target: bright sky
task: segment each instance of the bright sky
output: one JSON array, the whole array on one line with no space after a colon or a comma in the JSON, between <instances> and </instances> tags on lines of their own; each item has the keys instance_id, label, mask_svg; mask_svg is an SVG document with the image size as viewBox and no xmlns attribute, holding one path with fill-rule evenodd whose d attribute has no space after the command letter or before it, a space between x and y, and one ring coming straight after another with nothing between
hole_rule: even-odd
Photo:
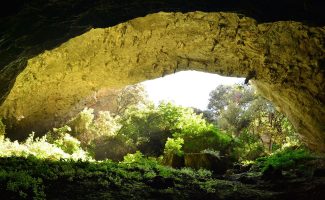
<instances>
[{"instance_id":1,"label":"bright sky","mask_svg":"<svg viewBox=\"0 0 325 200\"><path fill-rule=\"evenodd\" d=\"M146 81L142 83L146 89L150 100L157 104L162 100L171 101L179 105L190 107L195 107L204 110L207 108L209 96L209 93L219 85L221 84L230 85L228 84L243 83L245 78L222 77L216 74L213 74L195 71L183 71L157 79Z\"/></svg>"}]
</instances>

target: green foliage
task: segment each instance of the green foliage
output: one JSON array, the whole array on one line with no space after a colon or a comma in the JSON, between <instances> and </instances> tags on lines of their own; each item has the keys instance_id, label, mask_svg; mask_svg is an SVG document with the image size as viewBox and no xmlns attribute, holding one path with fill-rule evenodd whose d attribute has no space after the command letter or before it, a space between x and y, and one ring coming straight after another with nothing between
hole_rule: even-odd
<instances>
[{"instance_id":1,"label":"green foliage","mask_svg":"<svg viewBox=\"0 0 325 200\"><path fill-rule=\"evenodd\" d=\"M26 171L22 171L14 172L11 171L7 172L1 169L0 174L0 181L3 182L7 182L6 187L7 190L13 192L18 193L20 198L27 198L29 193L31 193L34 198L32 199L44 199L45 197L44 188L43 183L41 178L33 177Z\"/></svg>"},{"instance_id":2,"label":"green foliage","mask_svg":"<svg viewBox=\"0 0 325 200\"><path fill-rule=\"evenodd\" d=\"M110 158L118 161L126 154L139 150L146 155L155 156L159 156L163 154L167 138L173 138L167 146L172 145L173 139L179 143L183 139L185 152L199 152L207 148L217 150L223 153L227 152L232 141L231 137L221 132L212 125L206 122L201 116L194 113L193 109L162 102L159 106L155 106L149 103L141 107L137 106L132 106L128 108L122 116L118 116L112 117L109 112L99 112L96 117L93 110L86 108L75 117L70 120L67 125L53 130L47 137L50 142L58 146L68 154L79 148L79 142L72 137L76 137L80 142L80 146L94 153L97 158L101 159ZM177 153L182 154L180 150L174 149Z\"/></svg>"},{"instance_id":3,"label":"green foliage","mask_svg":"<svg viewBox=\"0 0 325 200\"><path fill-rule=\"evenodd\" d=\"M78 151L80 148L80 141L70 135L66 133L61 137L54 141L54 144L61 148L63 151L69 154L73 154L73 153Z\"/></svg>"},{"instance_id":4,"label":"green foliage","mask_svg":"<svg viewBox=\"0 0 325 200\"><path fill-rule=\"evenodd\" d=\"M231 137L221 132L212 125L206 122L202 117L202 115L198 115L190 108L186 108L169 103L161 102L157 107L151 104L148 105L141 108L136 107L132 107L126 110L125 114L120 119L121 129L117 132L120 134L130 138L140 151L148 155L160 156L162 153L168 138L173 138L175 139L169 141L169 145L175 144L176 137L184 140L183 148L184 152L199 152L202 150L209 148L226 152L231 142ZM180 153L177 149L172 149L179 153Z\"/></svg>"},{"instance_id":5,"label":"green foliage","mask_svg":"<svg viewBox=\"0 0 325 200\"><path fill-rule=\"evenodd\" d=\"M141 108L135 107L130 107L120 119L121 128L118 132L118 134L123 135L131 139L134 144L136 145L139 150L148 155L152 155L157 156L162 154L164 147L166 141L168 137L171 137L171 128L175 120L175 112L178 111L170 106L166 110L166 106L161 105L156 108L153 104L149 104Z\"/></svg>"},{"instance_id":6,"label":"green foliage","mask_svg":"<svg viewBox=\"0 0 325 200\"><path fill-rule=\"evenodd\" d=\"M115 136L117 131L120 127L117 120L118 117L112 117L109 111L99 111L96 117L93 109L86 108L79 113L68 122L65 126L58 128L54 128L52 132L48 133L48 138L53 138L57 140L57 144L67 150L66 147L62 146L67 145L71 148L75 148L79 145L77 141L67 135L68 134L76 138L80 141L80 146L89 151L95 151L93 145L95 143L100 143L99 138Z\"/></svg>"},{"instance_id":7,"label":"green foliage","mask_svg":"<svg viewBox=\"0 0 325 200\"><path fill-rule=\"evenodd\" d=\"M240 159L254 159L266 152L270 153L286 144L286 143L295 139L297 135L291 124L285 116L277 111L273 105L267 100L256 94L253 88L245 85L227 86L220 85L215 90L210 93L209 105L208 106L211 111L214 112L214 116L215 122L220 129L232 134L236 139L236 153Z\"/></svg>"},{"instance_id":8,"label":"green foliage","mask_svg":"<svg viewBox=\"0 0 325 200\"><path fill-rule=\"evenodd\" d=\"M98 115L92 123L92 125L95 133L96 131L98 136L114 136L116 132L120 129L120 126L118 122L118 117L112 117L112 116L109 111L100 111L99 110Z\"/></svg>"},{"instance_id":9,"label":"green foliage","mask_svg":"<svg viewBox=\"0 0 325 200\"><path fill-rule=\"evenodd\" d=\"M180 138L175 138L177 139L172 138L168 138L166 144L165 142L165 146L164 153L166 154L170 153L175 154L179 156L181 156L185 153L182 150L182 146L184 143L184 139Z\"/></svg>"},{"instance_id":10,"label":"green foliage","mask_svg":"<svg viewBox=\"0 0 325 200\"><path fill-rule=\"evenodd\" d=\"M123 135L115 135L111 136L102 136L98 138L95 139L94 144L94 155L96 160L100 160L109 159L116 161L121 161L125 155L129 154L127 153L132 153L136 151L136 148L132 141L127 137Z\"/></svg>"},{"instance_id":11,"label":"green foliage","mask_svg":"<svg viewBox=\"0 0 325 200\"><path fill-rule=\"evenodd\" d=\"M231 150L232 146L232 138L228 135L220 131L212 125L208 125L202 129L200 130L203 132L198 132L201 134L175 134L175 136L184 138L184 144L183 146L184 152L189 153L198 153L202 151L202 150L209 149L218 151L222 153L223 154L229 154Z\"/></svg>"},{"instance_id":12,"label":"green foliage","mask_svg":"<svg viewBox=\"0 0 325 200\"><path fill-rule=\"evenodd\" d=\"M122 116L128 108L133 106L137 107L148 104L148 100L147 94L143 85L141 84L134 84L136 85L131 85L124 88L118 93L116 101L116 109L113 113L118 116Z\"/></svg>"},{"instance_id":13,"label":"green foliage","mask_svg":"<svg viewBox=\"0 0 325 200\"><path fill-rule=\"evenodd\" d=\"M299 149L289 148L285 148L281 150L279 150L269 156L265 157L258 158L257 161L259 167L262 171L263 172L267 170L271 166L275 169L285 170L298 168L300 163L304 161L312 159L312 155L311 154L308 150L300 148Z\"/></svg>"},{"instance_id":14,"label":"green foliage","mask_svg":"<svg viewBox=\"0 0 325 200\"><path fill-rule=\"evenodd\" d=\"M123 163L129 164L133 163L140 162L144 159L143 156L143 155L140 151L136 151L136 153L132 154L128 154L125 156L124 157Z\"/></svg>"},{"instance_id":15,"label":"green foliage","mask_svg":"<svg viewBox=\"0 0 325 200\"><path fill-rule=\"evenodd\" d=\"M247 128L252 120L252 113L249 112L249 108L251 104L256 98L255 92L251 87L239 85L233 87L229 86L219 85L216 89L211 92L209 101L208 108L214 112L216 116L218 126L223 129L236 135L238 135L245 128Z\"/></svg>"},{"instance_id":16,"label":"green foliage","mask_svg":"<svg viewBox=\"0 0 325 200\"><path fill-rule=\"evenodd\" d=\"M229 90L232 88L229 86L223 85L219 85L217 88L210 93L210 97L208 107L211 110L217 114L215 115L220 115L221 111L228 105L228 102L226 96L230 95L229 94Z\"/></svg>"},{"instance_id":17,"label":"green foliage","mask_svg":"<svg viewBox=\"0 0 325 200\"><path fill-rule=\"evenodd\" d=\"M8 139L0 140L0 157L21 156L25 157L32 156L43 159L59 160L62 159L72 159L76 160L80 159L85 160L90 159L87 153L80 148L73 146L78 142L74 139L71 140L70 135L69 141L65 141L61 140L62 141L61 145L54 144L59 142L49 143L47 140L46 136L39 138L34 139L34 134L31 134L24 143L20 143L16 141L13 142ZM62 149L69 150L66 152ZM73 147L71 147L71 142Z\"/></svg>"},{"instance_id":18,"label":"green foliage","mask_svg":"<svg viewBox=\"0 0 325 200\"><path fill-rule=\"evenodd\" d=\"M72 130L76 137L79 134L85 134L89 132L92 132L91 128L93 127L91 126L94 118L94 113L93 115L94 110L90 108L84 108L84 110L82 111L69 121L68 124L72 129ZM83 136L86 137L88 136Z\"/></svg>"},{"instance_id":19,"label":"green foliage","mask_svg":"<svg viewBox=\"0 0 325 200\"><path fill-rule=\"evenodd\" d=\"M59 195L56 192L48 194L47 191L57 191L57 184L63 191L69 191L69 198L78 199L85 198L84 193L80 194L81 190L92 191L104 191L114 197L129 196L131 193L133 198L138 199L143 198L147 190L149 195L154 191L155 198L159 195L163 195L169 186L173 191L173 198L179 199L183 198L185 193L190 196L195 192L203 195L209 191L213 193L220 189L229 186L225 184L220 185L220 181L213 179L211 171L201 169L197 171L192 169L186 168L179 170L174 169L160 165L156 160L146 158L139 152L134 154L126 156L124 162L116 163L108 160L99 162L93 161L84 161L62 160L54 161L37 159L36 157L30 156L25 158L19 157L5 157L0 158L0 189L1 197L5 199L53 199L53 195ZM96 196L96 198L102 198L103 196ZM161 186L161 190L156 188ZM67 195L65 192L61 195Z\"/></svg>"},{"instance_id":20,"label":"green foliage","mask_svg":"<svg viewBox=\"0 0 325 200\"><path fill-rule=\"evenodd\" d=\"M234 153L235 157L240 160L254 160L259 157L263 155L265 152L263 145L260 140L260 139L257 135L253 134L251 134L248 130L244 130L235 140L236 144L235 143Z\"/></svg>"}]
</instances>

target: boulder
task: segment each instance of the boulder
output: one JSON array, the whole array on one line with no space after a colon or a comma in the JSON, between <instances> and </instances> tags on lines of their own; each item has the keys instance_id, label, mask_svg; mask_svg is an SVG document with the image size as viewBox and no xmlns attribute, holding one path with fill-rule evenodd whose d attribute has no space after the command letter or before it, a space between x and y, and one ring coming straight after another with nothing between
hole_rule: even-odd
<instances>
[{"instance_id":1,"label":"boulder","mask_svg":"<svg viewBox=\"0 0 325 200\"><path fill-rule=\"evenodd\" d=\"M202 168L206 169L211 170L218 174L224 174L229 167L231 167L231 161L228 157L218 156L220 157L207 153L186 153L184 156L184 161L185 167L189 167L194 169L198 169Z\"/></svg>"},{"instance_id":2,"label":"boulder","mask_svg":"<svg viewBox=\"0 0 325 200\"><path fill-rule=\"evenodd\" d=\"M184 156L180 156L176 154L169 153L164 155L163 164L167 166L169 166L175 168L179 168L184 167Z\"/></svg>"}]
</instances>

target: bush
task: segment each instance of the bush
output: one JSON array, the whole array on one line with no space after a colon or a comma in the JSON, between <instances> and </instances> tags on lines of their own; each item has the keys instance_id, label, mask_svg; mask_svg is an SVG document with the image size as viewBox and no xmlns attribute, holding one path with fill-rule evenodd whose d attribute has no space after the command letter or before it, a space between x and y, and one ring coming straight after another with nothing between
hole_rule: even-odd
<instances>
[{"instance_id":1,"label":"bush","mask_svg":"<svg viewBox=\"0 0 325 200\"><path fill-rule=\"evenodd\" d=\"M126 154L128 155L124 156L124 158L122 162L123 163L127 164L136 163L142 162L144 158L142 153L140 151L136 151L136 153L130 154Z\"/></svg>"},{"instance_id":2,"label":"bush","mask_svg":"<svg viewBox=\"0 0 325 200\"><path fill-rule=\"evenodd\" d=\"M163 102L156 107L150 104L141 109L137 107L130 107L125 114L120 120L121 128L118 133L126 136L132 139L137 148L147 155L151 155L158 156L162 154L168 138L175 138L166 146L170 145L179 138L183 139L183 150L185 153L190 152L200 152L200 151L208 148L217 150L223 153L228 152L233 139L226 134L223 133L217 129L211 124L207 123L202 117L202 115L198 115L190 108L186 108ZM181 153L176 149L172 149L179 153Z\"/></svg>"},{"instance_id":3,"label":"bush","mask_svg":"<svg viewBox=\"0 0 325 200\"><path fill-rule=\"evenodd\" d=\"M34 139L34 134L31 134L24 143L19 143L16 141L12 142L8 139L0 141L0 157L21 156L23 157L34 156L38 158L45 159L57 160L64 159L72 159L76 160L80 159L85 160L91 159L86 152L79 148L74 151L70 153L65 152L65 151L55 144L49 143L46 138L46 136L39 138Z\"/></svg>"},{"instance_id":4,"label":"bush","mask_svg":"<svg viewBox=\"0 0 325 200\"><path fill-rule=\"evenodd\" d=\"M111 137L115 136L117 131L120 127L117 121L118 117L112 117L109 111L99 111L96 117L93 109L85 108L83 110L70 120L66 123L68 124L58 128L54 128L52 132L47 133L47 137L50 142L55 144L59 146L67 152L70 153L77 149L81 147L89 152L93 153L97 149L94 145L99 143L98 138L104 138Z\"/></svg>"},{"instance_id":5,"label":"bush","mask_svg":"<svg viewBox=\"0 0 325 200\"><path fill-rule=\"evenodd\" d=\"M116 135L116 132L120 129L120 125L118 122L118 117L112 117L109 111L99 111L97 116L92 123L93 129L93 131L97 132L97 135L102 136L112 136Z\"/></svg>"},{"instance_id":6,"label":"bush","mask_svg":"<svg viewBox=\"0 0 325 200\"><path fill-rule=\"evenodd\" d=\"M201 129L205 131L203 131L198 134L182 134L184 139L184 142L183 149L185 153L198 153L206 149L210 149L213 150L218 151L223 155L232 153L231 152L232 144L232 137L222 132L221 132L212 125L208 125L205 129ZM180 137L180 134L174 134L179 137Z\"/></svg>"},{"instance_id":7,"label":"bush","mask_svg":"<svg viewBox=\"0 0 325 200\"><path fill-rule=\"evenodd\" d=\"M184 143L184 139L180 138L172 139L174 138L168 138L166 143L165 146L164 152L165 154L169 154L170 153L175 154L179 156L181 156L185 153L182 150L182 146Z\"/></svg>"},{"instance_id":8,"label":"bush","mask_svg":"<svg viewBox=\"0 0 325 200\"><path fill-rule=\"evenodd\" d=\"M150 104L142 108L136 107L132 107L128 108L124 114L120 119L121 128L118 132L118 134L130 138L137 148L147 155L158 156L163 153L164 145L167 140L167 138L172 136L171 130L172 124L171 125L172 118L168 121L166 117L166 113L159 108L154 106L153 104Z\"/></svg>"},{"instance_id":9,"label":"bush","mask_svg":"<svg viewBox=\"0 0 325 200\"><path fill-rule=\"evenodd\" d=\"M94 118L94 113L93 115L94 110L90 108L84 108L84 110L77 114L76 117L72 118L68 123L68 124L72 129L73 132L77 134L78 133L83 133L89 131Z\"/></svg>"},{"instance_id":10,"label":"bush","mask_svg":"<svg viewBox=\"0 0 325 200\"><path fill-rule=\"evenodd\" d=\"M73 137L67 133L66 132L63 136L54 141L54 144L59 147L65 152L69 154L73 154L73 153L78 151L81 147L80 146L80 141Z\"/></svg>"},{"instance_id":11,"label":"bush","mask_svg":"<svg viewBox=\"0 0 325 200\"><path fill-rule=\"evenodd\" d=\"M110 159L114 161L119 161L123 160L123 157L129 153L133 153L136 151L136 147L132 142L130 139L125 136L121 135L117 135L113 136L102 136L94 140L94 151L95 159L98 160Z\"/></svg>"},{"instance_id":12,"label":"bush","mask_svg":"<svg viewBox=\"0 0 325 200\"><path fill-rule=\"evenodd\" d=\"M263 144L257 135L252 134L246 130L245 129L236 139L235 137L234 152L234 157L235 157L241 161L246 160L254 160L259 157L265 155L265 151L263 145Z\"/></svg>"},{"instance_id":13,"label":"bush","mask_svg":"<svg viewBox=\"0 0 325 200\"><path fill-rule=\"evenodd\" d=\"M260 168L262 172L266 171L268 168L273 167L271 168L281 170L296 169L300 167L300 163L304 161L312 159L312 155L311 154L308 150L300 148L300 149L289 148L285 148L274 153L269 156L265 157L258 158L257 160L257 164L259 168Z\"/></svg>"}]
</instances>

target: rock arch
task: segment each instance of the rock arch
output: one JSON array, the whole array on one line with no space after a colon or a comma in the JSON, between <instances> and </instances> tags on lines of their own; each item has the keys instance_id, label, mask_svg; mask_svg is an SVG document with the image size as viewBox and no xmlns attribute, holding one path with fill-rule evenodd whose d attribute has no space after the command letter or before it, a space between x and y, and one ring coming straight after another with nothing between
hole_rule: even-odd
<instances>
[{"instance_id":1,"label":"rock arch","mask_svg":"<svg viewBox=\"0 0 325 200\"><path fill-rule=\"evenodd\" d=\"M9 94L0 108L0 115L20 126L22 130L34 123L36 129L39 123L50 125L54 118L65 116L78 101L103 87L117 89L127 85L162 76L182 70L197 70L229 76L250 76L258 89L263 95L275 103L289 118L311 148L325 153L325 107L324 58L325 54L324 43L325 31L323 27L310 27L299 22L285 21L266 23L257 23L254 19L235 13L206 13L202 12L178 13L167 13L161 12L143 17L134 19L108 28L101 28L93 29L64 43L52 50L44 52L33 58L29 59L25 70L19 74L14 85Z\"/></svg>"}]
</instances>

